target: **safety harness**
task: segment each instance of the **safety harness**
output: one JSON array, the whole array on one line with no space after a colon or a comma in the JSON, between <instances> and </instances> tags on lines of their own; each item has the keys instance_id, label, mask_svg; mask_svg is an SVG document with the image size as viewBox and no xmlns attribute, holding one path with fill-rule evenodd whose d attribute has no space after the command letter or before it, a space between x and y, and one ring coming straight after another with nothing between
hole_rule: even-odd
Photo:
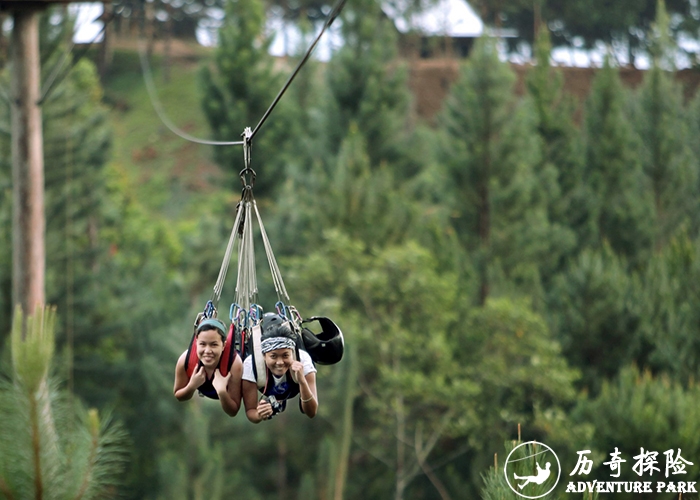
<instances>
[{"instance_id":1,"label":"safety harness","mask_svg":"<svg viewBox=\"0 0 700 500\"><path fill-rule=\"evenodd\" d=\"M227 337L224 343L224 349L219 360L217 367L222 376L226 377L230 371L237 355L238 355L234 347L234 339L233 324L229 329ZM195 322L192 338L185 357L185 371L189 380L197 368L201 363L197 351L196 343L197 341L197 328L203 317L201 313ZM204 396L214 399L219 399L218 395L215 390L212 384L212 379L207 378L204 383L198 388L199 395Z\"/></svg>"}]
</instances>

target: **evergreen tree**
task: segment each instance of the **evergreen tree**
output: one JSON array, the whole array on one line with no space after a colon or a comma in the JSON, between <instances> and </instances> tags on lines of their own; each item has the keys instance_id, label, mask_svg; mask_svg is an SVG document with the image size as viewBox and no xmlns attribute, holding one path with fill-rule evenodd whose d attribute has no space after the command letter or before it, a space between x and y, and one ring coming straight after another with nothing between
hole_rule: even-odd
<instances>
[{"instance_id":1,"label":"evergreen tree","mask_svg":"<svg viewBox=\"0 0 700 500\"><path fill-rule=\"evenodd\" d=\"M623 257L616 256L608 245L600 251L587 250L571 262L568 270L557 278L552 289L549 307L554 325L565 355L570 364L582 371L581 385L593 393L598 392L602 380L615 376L622 365L630 363L644 352L644 345L637 331L640 319L634 298L634 280L627 272L626 262Z\"/></svg>"},{"instance_id":2,"label":"evergreen tree","mask_svg":"<svg viewBox=\"0 0 700 500\"><path fill-rule=\"evenodd\" d=\"M406 68L397 60L397 41L395 32L375 1L367 0L359 3L350 4L344 13L342 31L345 41L344 45L330 60L326 74L330 94L324 103L325 149L332 155L337 154L339 147L351 128L356 127L363 136L366 143L370 164L375 168L387 163L405 178L415 174L419 168L414 155L416 144L410 127L409 102Z\"/></svg>"},{"instance_id":3,"label":"evergreen tree","mask_svg":"<svg viewBox=\"0 0 700 500\"><path fill-rule=\"evenodd\" d=\"M580 223L581 211L586 206L581 187L583 167L582 143L580 139L580 133L573 121L574 104L570 96L563 94L563 74L550 66L551 45L549 29L542 28L537 36L535 48L536 64L527 75L526 84L533 101L537 115L537 130L541 139L543 148L541 162L536 168L540 189L546 191L548 203L548 216L560 239L560 252L562 256L573 251L576 241L575 233L570 229ZM544 278L550 277L554 269L548 269ZM553 261L551 266L561 266L562 262Z\"/></svg>"},{"instance_id":4,"label":"evergreen tree","mask_svg":"<svg viewBox=\"0 0 700 500\"><path fill-rule=\"evenodd\" d=\"M652 49L652 67L645 76L644 83L637 97L637 107L633 122L640 136L640 155L644 171L648 177L654 202L655 223L654 234L654 249L660 250L697 205L699 170L700 166L692 154L686 121L684 115L683 88L674 79L673 47L670 43L668 18L663 1L659 0Z\"/></svg>"},{"instance_id":5,"label":"evergreen tree","mask_svg":"<svg viewBox=\"0 0 700 500\"><path fill-rule=\"evenodd\" d=\"M621 464L619 481L630 481L639 480L639 476L632 469L641 450L657 452L657 468L663 471L669 457L663 454L672 452L672 459L676 459L678 452L683 459L695 462L690 457L700 454L700 439L695 431L700 417L699 390L697 384L692 383L687 388L665 376L655 377L648 371L640 371L634 367L625 367L614 380L606 381L599 396L594 399L581 401L573 414L574 421L592 423L596 431L588 447L605 459L595 461L595 466L588 479L609 480L611 470L603 462L610 460L610 454L617 450L627 462ZM700 476L694 467L686 465L682 480L695 481ZM650 497L659 499L679 496L674 494L654 492ZM615 494L621 498L638 498L638 494ZM669 474L668 480L682 476Z\"/></svg>"},{"instance_id":6,"label":"evergreen tree","mask_svg":"<svg viewBox=\"0 0 700 500\"><path fill-rule=\"evenodd\" d=\"M180 274L181 250L177 232L181 229L169 220L149 214L135 198L135 190L122 165L108 162L112 137L95 67L84 58L55 86L54 91L43 104L47 226L47 299L60 306L58 339L65 358L58 366L72 390L90 406L115 408L115 416L124 422L134 444L128 464L125 489L132 498L147 498L158 490L158 468L154 453L164 443L175 425L174 402L164 397L171 392L172 363L187 339L175 349L164 349L163 339L173 337L171 325L153 318L180 318L190 305L190 298L184 291ZM41 21L43 74L49 74L66 49L65 33L72 31L72 23L63 10L49 11ZM10 255L9 238L0 238L2 256ZM9 165L9 148L0 148L2 165ZM10 274L9 266L0 270L3 282ZM9 113L4 106L0 122L5 123ZM9 300L2 305L8 309Z\"/></svg>"},{"instance_id":7,"label":"evergreen tree","mask_svg":"<svg viewBox=\"0 0 700 500\"><path fill-rule=\"evenodd\" d=\"M449 173L449 190L455 203L453 217L455 229L465 249L469 251L479 269L480 288L478 302L483 305L495 284L505 292L513 286L541 300L540 266L557 259L561 247L558 235L548 220L548 203L546 183L557 182L544 173L540 179L534 170L541 157L532 108L529 102L519 102L513 92L514 76L507 64L500 61L493 40L482 39L475 45L470 59L465 65L446 102L442 121L447 139L445 163Z\"/></svg>"},{"instance_id":8,"label":"evergreen tree","mask_svg":"<svg viewBox=\"0 0 700 500\"><path fill-rule=\"evenodd\" d=\"M574 384L581 374L563 357L561 348L541 316L534 312L523 302L514 302L504 298L498 299L491 298L484 307L472 308L459 327L458 364L468 366L469 380L476 384L480 391L469 403L476 415L477 427L471 431L472 472L477 474L493 455L493 450L513 433L519 424L531 429L546 442L553 426L544 423L541 414L562 414L575 400Z\"/></svg>"},{"instance_id":9,"label":"evergreen tree","mask_svg":"<svg viewBox=\"0 0 700 500\"><path fill-rule=\"evenodd\" d=\"M273 58L267 53L272 39L265 36L265 13L263 3L258 0L234 0L226 4L224 24L219 31L219 43L214 56L213 67L205 66L202 70L203 99L202 106L216 141L240 141L245 127L255 128L272 102L284 83L273 67ZM272 194L279 178L284 171L285 149L293 137L295 126L287 108L287 99L282 99L256 136L253 142L251 167L259 174L255 186L255 192L263 196ZM244 168L242 147L215 147L214 152L215 158L224 171L231 173L231 186L240 186L237 173Z\"/></svg>"},{"instance_id":10,"label":"evergreen tree","mask_svg":"<svg viewBox=\"0 0 700 500\"><path fill-rule=\"evenodd\" d=\"M639 145L625 110L625 98L617 70L606 60L604 67L596 76L587 104L585 124L587 141L584 177L586 181L586 197L589 201L588 219L579 236L583 247L599 248L607 241L614 251L628 257L634 263L648 254L651 246L653 227L653 206L648 184L644 175L639 154Z\"/></svg>"},{"instance_id":11,"label":"evergreen tree","mask_svg":"<svg viewBox=\"0 0 700 500\"><path fill-rule=\"evenodd\" d=\"M12 363L7 373L11 380L0 379L0 414L3 424L0 428L0 496L9 499L54 499L75 498L92 499L116 497L121 473L126 460L125 447L125 434L119 425L112 424L107 416L101 418L95 408L87 411L60 388L52 373L56 364L54 330L56 317L55 309L38 307L32 315L25 318L19 306L14 315L11 342Z\"/></svg>"},{"instance_id":12,"label":"evergreen tree","mask_svg":"<svg viewBox=\"0 0 700 500\"><path fill-rule=\"evenodd\" d=\"M698 242L690 240L687 234L682 233L674 237L661 252L657 253L640 274L635 289L634 299L640 319L639 334L648 347L645 357L637 362L641 367L650 368L656 373L662 373L679 383L686 384L700 375L700 344L698 338L700 319L699 312L696 306L700 300L700 289L697 284L700 271L700 254L698 250Z\"/></svg>"},{"instance_id":13,"label":"evergreen tree","mask_svg":"<svg viewBox=\"0 0 700 500\"><path fill-rule=\"evenodd\" d=\"M352 440L388 466L381 471L382 481L371 480L376 496L387 496L393 491L394 498L408 498L409 485L420 475L431 474L430 463L437 446L446 439L463 434L470 424L472 411L468 407L469 396L475 389L464 373L464 368L454 364L455 341L448 338L447 329L454 316L455 282L453 273L439 273L434 257L414 243L406 242L400 247L370 248L338 231L326 231L324 244L311 254L293 259L290 275L300 287L304 308L329 309L342 303L341 314L355 328L346 333L346 343L356 345L357 385L363 388L364 397L355 399L352 418ZM364 472L351 467L348 471L347 498L359 495L357 476ZM438 476L429 479L439 489L441 482ZM433 315L437 307L442 314ZM351 384L346 390L354 390Z\"/></svg>"}]
</instances>

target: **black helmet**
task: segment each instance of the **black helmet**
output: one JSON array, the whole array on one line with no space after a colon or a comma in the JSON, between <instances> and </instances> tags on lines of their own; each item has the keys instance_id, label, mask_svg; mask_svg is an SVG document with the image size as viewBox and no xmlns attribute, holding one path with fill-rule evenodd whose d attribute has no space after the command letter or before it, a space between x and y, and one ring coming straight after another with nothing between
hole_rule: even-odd
<instances>
[{"instance_id":1,"label":"black helmet","mask_svg":"<svg viewBox=\"0 0 700 500\"><path fill-rule=\"evenodd\" d=\"M342 358L344 350L344 341L342 332L333 321L325 317L312 317L303 322L318 321L322 329L322 333L316 334L306 327L302 328L302 336L306 350L309 354L314 362L323 365L330 365L339 362Z\"/></svg>"},{"instance_id":2,"label":"black helmet","mask_svg":"<svg viewBox=\"0 0 700 500\"><path fill-rule=\"evenodd\" d=\"M262 319L262 339L274 337L285 337L294 338L294 331L290 322L281 315L269 312L270 313L265 313Z\"/></svg>"}]
</instances>

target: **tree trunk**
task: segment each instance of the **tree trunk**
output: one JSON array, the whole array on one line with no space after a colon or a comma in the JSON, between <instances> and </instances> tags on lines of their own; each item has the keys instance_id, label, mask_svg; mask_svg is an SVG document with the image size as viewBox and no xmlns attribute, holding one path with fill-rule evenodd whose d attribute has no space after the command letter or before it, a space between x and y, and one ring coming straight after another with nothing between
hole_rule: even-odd
<instances>
[{"instance_id":1,"label":"tree trunk","mask_svg":"<svg viewBox=\"0 0 700 500\"><path fill-rule=\"evenodd\" d=\"M150 60L153 54L156 34L155 31L155 17L154 8L152 3L145 2L145 22L144 27L145 35L147 46L147 55Z\"/></svg>"},{"instance_id":2,"label":"tree trunk","mask_svg":"<svg viewBox=\"0 0 700 500\"><path fill-rule=\"evenodd\" d=\"M480 278L480 284L479 305L484 306L489 294L488 269L488 262L490 227L490 219L488 187L485 182L479 189L479 210L478 214L479 222L479 230L481 253Z\"/></svg>"},{"instance_id":3,"label":"tree trunk","mask_svg":"<svg viewBox=\"0 0 700 500\"><path fill-rule=\"evenodd\" d=\"M42 118L38 103L40 95L40 71L38 11L28 9L15 11L10 52L11 74L12 171L13 189L13 220L12 235L13 247L12 304L20 304L25 312L31 313L37 305L44 305L45 257L44 237L45 233Z\"/></svg>"},{"instance_id":4,"label":"tree trunk","mask_svg":"<svg viewBox=\"0 0 700 500\"><path fill-rule=\"evenodd\" d=\"M109 20L113 14L111 4L105 3L103 7L102 22L104 23L103 38L101 45L100 43L99 62L99 72L100 78L103 83L113 59L113 38L115 33L114 24Z\"/></svg>"},{"instance_id":5,"label":"tree trunk","mask_svg":"<svg viewBox=\"0 0 700 500\"><path fill-rule=\"evenodd\" d=\"M396 474L396 483L395 500L402 500L407 484L406 455L406 430L404 408L404 403L402 395L398 394L395 398L396 410L396 421L397 425L396 432L397 437L396 441L397 445ZM393 363L395 372L398 373L400 368L400 361L397 355Z\"/></svg>"},{"instance_id":6,"label":"tree trunk","mask_svg":"<svg viewBox=\"0 0 700 500\"><path fill-rule=\"evenodd\" d=\"M357 395L355 388L357 384L357 363L355 357L355 350L351 344L347 357L348 371L345 381L345 397L343 405L343 420L340 450L338 460L338 464L336 469L334 487L334 500L343 500L344 492L344 487L346 483L353 428L353 411L354 401Z\"/></svg>"},{"instance_id":7,"label":"tree trunk","mask_svg":"<svg viewBox=\"0 0 700 500\"><path fill-rule=\"evenodd\" d=\"M286 464L287 452L286 439L285 441L286 432L284 420L278 417L276 422L277 426L277 476L278 500L286 500L287 496L287 469Z\"/></svg>"},{"instance_id":8,"label":"tree trunk","mask_svg":"<svg viewBox=\"0 0 700 500\"><path fill-rule=\"evenodd\" d=\"M533 34L534 32L533 40L537 40L537 39L542 22L541 9L541 0L533 0Z\"/></svg>"},{"instance_id":9,"label":"tree trunk","mask_svg":"<svg viewBox=\"0 0 700 500\"><path fill-rule=\"evenodd\" d=\"M491 174L491 144L493 140L491 129L492 114L488 103L485 112L484 120L486 124L482 139L482 143L485 150L482 160L481 171L478 188L477 225L481 252L479 305L484 306L490 292L488 278L488 269L490 261L490 204L489 185Z\"/></svg>"},{"instance_id":10,"label":"tree trunk","mask_svg":"<svg viewBox=\"0 0 700 500\"><path fill-rule=\"evenodd\" d=\"M173 15L173 10L170 4L166 4L166 8L168 15L168 19L166 23L163 44L163 78L165 83L170 83L171 67L171 51L174 28Z\"/></svg>"},{"instance_id":11,"label":"tree trunk","mask_svg":"<svg viewBox=\"0 0 700 500\"><path fill-rule=\"evenodd\" d=\"M4 68L7 61L8 55L8 47L7 38L4 34L3 30L0 28L0 69ZM4 24L7 14L3 12L0 12L0 27Z\"/></svg>"}]
</instances>

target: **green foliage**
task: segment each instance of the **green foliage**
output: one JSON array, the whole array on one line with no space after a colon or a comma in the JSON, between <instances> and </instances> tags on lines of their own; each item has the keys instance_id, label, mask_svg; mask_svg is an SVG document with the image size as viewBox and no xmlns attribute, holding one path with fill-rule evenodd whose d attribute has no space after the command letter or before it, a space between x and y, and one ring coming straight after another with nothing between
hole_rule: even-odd
<instances>
[{"instance_id":1,"label":"green foliage","mask_svg":"<svg viewBox=\"0 0 700 500\"><path fill-rule=\"evenodd\" d=\"M415 244L406 243L401 247L370 248L338 232L326 232L323 247L304 258L296 258L291 265L291 276L307 298L302 304L314 304L322 310L333 303L322 297L336 297L346 304L341 316L348 318L369 318L358 323L345 342L358 345L358 384L366 390L360 408L355 410L354 440L389 467L383 474L393 474L396 491L403 492L421 470L421 462L426 461L437 443L447 437L462 434L471 421L467 398L475 388L454 361L454 346L447 336L447 328L453 318L455 285L454 276L438 273L433 256ZM354 484L351 480L348 495L356 494Z\"/></svg>"},{"instance_id":2,"label":"green foliage","mask_svg":"<svg viewBox=\"0 0 700 500\"><path fill-rule=\"evenodd\" d=\"M514 303L506 299L490 299L484 307L472 310L462 325L457 355L460 365L468 366L470 380L480 387L479 394L471 403L478 416L478 426L471 441L482 453L506 439L512 430L521 424L529 428L536 421L538 412L565 408L573 402L575 395L573 385L579 376L578 371L569 367L558 342L549 331L543 319L522 303Z\"/></svg>"},{"instance_id":3,"label":"green foliage","mask_svg":"<svg viewBox=\"0 0 700 500\"><path fill-rule=\"evenodd\" d=\"M397 59L396 34L375 2L365 1L351 5L344 17L343 34L346 39L344 46L332 57L326 72L329 95L324 105L325 144L329 154L336 154L345 137L356 127L367 145L367 154L374 169L386 162L404 176L412 176L420 168L412 154L417 146L410 129L409 108L410 99L407 87L407 71Z\"/></svg>"},{"instance_id":4,"label":"green foliage","mask_svg":"<svg viewBox=\"0 0 700 500\"><path fill-rule=\"evenodd\" d=\"M212 423L212 416L205 412L200 400L195 400L186 410L182 427L183 436L185 441L185 450L167 450L164 454L164 460L160 462L160 475L163 486L158 494L159 499L185 500L189 499L198 500L219 500L223 498L224 482L224 468L223 452L221 443L214 443L209 429Z\"/></svg>"},{"instance_id":5,"label":"green foliage","mask_svg":"<svg viewBox=\"0 0 700 500\"><path fill-rule=\"evenodd\" d=\"M215 154L226 175L202 158L211 150L186 144L164 132L152 111L130 52L116 52L113 76L103 97L92 64L81 62L46 104L48 297L59 304L58 352L71 362L56 364L61 375L90 406L113 407L133 440L123 497L143 499L188 498L406 498L514 498L495 471L479 478L519 422L559 452L593 447L596 460L611 450L619 430L630 453L640 446L679 446L692 461L698 355L697 180L691 151L699 154L700 98L686 106L661 61L648 73L641 89L629 100L611 67L600 71L580 129L557 71L549 66L550 42L543 29L524 98L514 96L514 75L487 40L478 42L434 131L411 114L405 67L396 58L396 36L373 2L349 3L342 18L346 43L327 66L307 64L255 141L252 166L258 171L259 204L293 301L305 317L320 314L332 317L345 332L346 356L339 365L318 368L320 412L312 421L291 408L269 425L251 426L244 417L224 418L215 402L198 399L181 405L172 398L172 363L187 345L194 313L203 303L217 273L239 188L229 189L241 164L239 148L217 148ZM192 65L182 65L158 93L180 127L204 137L207 120L217 139L237 139L244 126L254 126L282 84L266 52L263 6L250 0L229 3L220 45L202 76L205 91L198 109ZM9 147L0 147L0 322L9 320L10 236ZM45 22L44 76L61 52L66 25ZM90 443L98 426L93 418L54 410L60 430L88 422L78 442ZM17 484L31 479L29 469L0 457L0 472ZM0 432L3 450L27 438L16 421ZM0 400L0 419L14 411L28 421L28 406ZM488 9L509 15L530 6L492 2ZM656 375L617 372L634 361ZM84 468L76 467L64 482L80 486ZM488 284L482 307L474 308L480 282ZM55 397L56 408L73 409L66 397ZM596 2L556 7L570 13ZM268 296L267 274L260 274L261 296ZM610 19L593 28L608 29L620 19ZM74 462L88 463L84 452L76 452ZM657 32L660 43L665 32L660 16ZM617 15L617 8L590 15ZM0 133L7 133L5 106Z\"/></svg>"},{"instance_id":6,"label":"green foliage","mask_svg":"<svg viewBox=\"0 0 700 500\"><path fill-rule=\"evenodd\" d=\"M111 422L108 416L100 418L96 409L87 411L60 388L56 380L50 374L55 363L54 348L55 309L38 307L31 316L25 318L19 306L15 312L11 337L12 364L8 374L11 380L0 380L0 414L3 424L0 428L0 494L5 498L83 499L114 498L126 458L124 445L126 436L121 426Z\"/></svg>"},{"instance_id":7,"label":"green foliage","mask_svg":"<svg viewBox=\"0 0 700 500\"><path fill-rule=\"evenodd\" d=\"M549 218L559 236L560 241L559 245L562 257L574 249L576 241L574 229L580 224L580 206L585 204L583 189L583 142L573 119L575 107L572 98L563 92L563 74L550 66L551 45L549 31L541 29L536 41L535 50L537 63L527 75L526 84L533 101L537 116L537 130L542 142L543 151L541 163L536 168L539 181L539 189L546 191ZM544 278L550 277L548 272ZM557 264L555 259L552 264Z\"/></svg>"},{"instance_id":8,"label":"green foliage","mask_svg":"<svg viewBox=\"0 0 700 500\"><path fill-rule=\"evenodd\" d=\"M698 278L700 271L700 263L697 243L690 240L687 234L681 232L668 244L667 248L653 259L635 282L635 301L640 319L639 324L639 336L648 346L648 354L639 364L668 375L675 382L686 384L700 375L700 345L698 339L699 311L697 305L700 300L700 290L698 286Z\"/></svg>"},{"instance_id":9,"label":"green foliage","mask_svg":"<svg viewBox=\"0 0 700 500\"><path fill-rule=\"evenodd\" d=\"M549 194L557 194L555 173L551 167L535 170L541 163L541 152L533 110L529 101L518 101L513 93L514 75L507 65L500 61L493 41L481 39L475 45L471 58L464 66L447 99L442 121L447 144L444 156L449 173L447 190L454 193L453 222L455 230L479 269L481 284L479 302L483 303L493 287L497 293L523 293L541 299L541 268L556 262L563 249L570 245L571 233L553 226L548 219Z\"/></svg>"},{"instance_id":10,"label":"green foliage","mask_svg":"<svg viewBox=\"0 0 700 500\"><path fill-rule=\"evenodd\" d=\"M627 462L621 464L620 481L640 480L638 475L631 470L636 461L633 457L639 455L641 449L658 452L656 465L663 473L666 462L665 451L672 450L674 460L679 449L682 457L693 462L689 457L696 457L700 451L700 441L695 431L700 417L700 409L697 384L692 383L686 388L665 376L653 377L649 371L639 372L635 367L625 367L615 380L605 381L601 393L594 399L581 401L573 415L574 419L592 423L596 430L591 445L606 460L596 460L592 478L610 478L610 469L601 463L610 459L610 455L617 447ZM697 468L687 467L682 479L686 481L698 480ZM671 475L668 479L681 477ZM656 498L666 498L660 494Z\"/></svg>"},{"instance_id":11,"label":"green foliage","mask_svg":"<svg viewBox=\"0 0 700 500\"><path fill-rule=\"evenodd\" d=\"M639 150L643 169L647 177L653 199L654 213L654 247L657 251L664 246L681 225L693 217L697 206L698 178L700 165L692 153L686 122L680 119L685 107L682 88L673 78L673 74L663 69L658 60L645 76L644 83L637 97L636 112L632 116L641 140Z\"/></svg>"},{"instance_id":12,"label":"green foliage","mask_svg":"<svg viewBox=\"0 0 700 500\"><path fill-rule=\"evenodd\" d=\"M580 234L581 244L586 247L600 248L605 242L609 243L614 251L635 261L647 255L651 246L653 234L653 200L642 167L639 145L624 108L624 94L617 71L606 62L603 69L596 76L587 104L585 125L587 136L586 167L584 173L586 179L587 221Z\"/></svg>"},{"instance_id":13,"label":"green foliage","mask_svg":"<svg viewBox=\"0 0 700 500\"><path fill-rule=\"evenodd\" d=\"M265 16L263 3L258 0L236 0L227 3L224 25L219 32L219 41L212 67L204 66L201 73L203 93L202 105L215 139L221 141L239 141L245 127L255 128L282 86L283 81L273 67L273 59L267 51L272 39L265 36L264 31ZM251 167L261 174L256 185L256 193L262 196L272 194L275 185L273 181L284 171L281 152L291 137L289 131L294 129L291 117L285 109L288 103L285 99L274 109L274 120L267 121L255 139ZM214 150L216 162L226 171L230 173L231 187L240 185L236 175L243 167L241 148L219 147Z\"/></svg>"},{"instance_id":14,"label":"green foliage","mask_svg":"<svg viewBox=\"0 0 700 500\"><path fill-rule=\"evenodd\" d=\"M620 367L633 361L642 349L641 340L636 333L639 323L639 316L634 300L633 280L627 273L625 260L615 254L607 245L599 252L585 250L555 282L550 297L549 309L564 352L568 360L582 372L582 385L595 393L603 379L615 376Z\"/></svg>"},{"instance_id":15,"label":"green foliage","mask_svg":"<svg viewBox=\"0 0 700 500\"><path fill-rule=\"evenodd\" d=\"M364 136L356 127L352 127L342 144L334 166L329 171L319 168L313 170L307 175L288 181L278 202L278 210L284 219L282 240L293 242L295 249L303 248L307 244L317 241L319 233L330 227L340 227L354 238L360 239L371 247L399 242L409 233L418 207L400 186L401 182L386 164L374 168L368 155Z\"/></svg>"}]
</instances>

